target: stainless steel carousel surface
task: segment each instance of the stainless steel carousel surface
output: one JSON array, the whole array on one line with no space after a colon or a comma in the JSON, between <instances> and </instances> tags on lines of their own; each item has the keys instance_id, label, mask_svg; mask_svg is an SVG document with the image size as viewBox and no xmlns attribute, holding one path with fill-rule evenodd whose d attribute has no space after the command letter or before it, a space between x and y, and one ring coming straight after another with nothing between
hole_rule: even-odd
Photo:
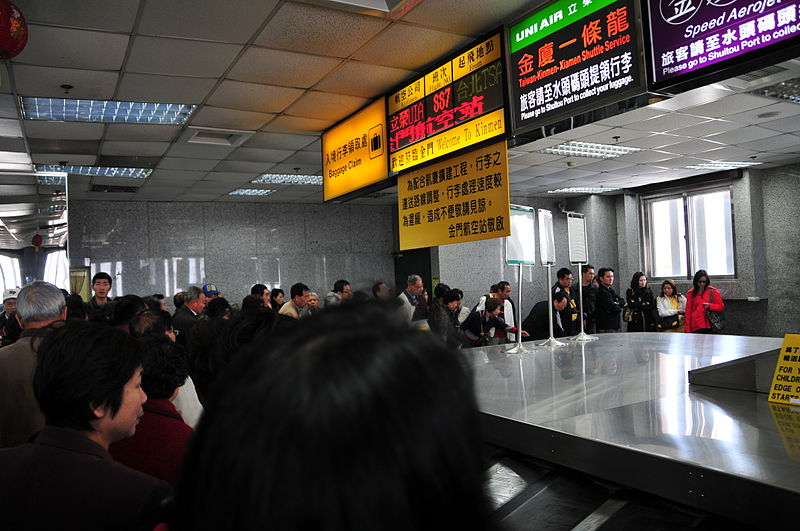
<instances>
[{"instance_id":1,"label":"stainless steel carousel surface","mask_svg":"<svg viewBox=\"0 0 800 531\"><path fill-rule=\"evenodd\" d=\"M660 333L601 334L598 341L584 343L570 342L564 347L538 347L524 354L507 354L508 345L467 349L462 352L474 369L476 390L487 440L493 444L762 527L792 521L796 504L800 501L800 409L767 403L767 394L688 384L687 372L779 350L783 339L778 338Z\"/></svg>"}]
</instances>

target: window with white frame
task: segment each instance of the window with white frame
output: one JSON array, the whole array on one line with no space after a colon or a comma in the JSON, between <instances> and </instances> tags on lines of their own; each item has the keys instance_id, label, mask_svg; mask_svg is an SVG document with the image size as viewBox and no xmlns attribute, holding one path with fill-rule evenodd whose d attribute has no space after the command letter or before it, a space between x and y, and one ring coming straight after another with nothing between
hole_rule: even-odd
<instances>
[{"instance_id":1,"label":"window with white frame","mask_svg":"<svg viewBox=\"0 0 800 531\"><path fill-rule=\"evenodd\" d=\"M69 262L66 256L66 250L59 250L48 253L46 260L44 274L44 280L53 284L58 287L69 291L70 287L69 276Z\"/></svg>"},{"instance_id":2,"label":"window with white frame","mask_svg":"<svg viewBox=\"0 0 800 531\"><path fill-rule=\"evenodd\" d=\"M644 230L646 274L654 278L691 279L697 270L704 269L712 277L735 277L735 254L730 185L687 192L679 192L641 197Z\"/></svg>"},{"instance_id":3,"label":"window with white frame","mask_svg":"<svg viewBox=\"0 0 800 531\"><path fill-rule=\"evenodd\" d=\"M17 287L21 287L21 280L19 260L18 258L5 255L0 255L0 292Z\"/></svg>"}]
</instances>

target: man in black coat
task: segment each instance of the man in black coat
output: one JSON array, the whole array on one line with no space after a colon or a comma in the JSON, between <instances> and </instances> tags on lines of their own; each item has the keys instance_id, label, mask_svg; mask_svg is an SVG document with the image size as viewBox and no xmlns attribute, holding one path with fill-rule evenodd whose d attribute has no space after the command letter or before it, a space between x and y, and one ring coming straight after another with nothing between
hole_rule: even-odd
<instances>
[{"instance_id":1,"label":"man in black coat","mask_svg":"<svg viewBox=\"0 0 800 531\"><path fill-rule=\"evenodd\" d=\"M530 335L530 339L534 340L539 339L548 339L550 335L548 311L549 302L546 299L535 304L528 316L523 322L522 328ZM568 299L561 290L553 295L552 313L553 317L553 337L557 338L566 336L561 317L563 310L567 307Z\"/></svg>"},{"instance_id":2,"label":"man in black coat","mask_svg":"<svg viewBox=\"0 0 800 531\"><path fill-rule=\"evenodd\" d=\"M0 451L0 529L150 530L162 519L161 502L172 495L172 488L165 482L117 463L108 452L109 444L134 434L147 396L141 388L142 361L147 348L124 332L101 324L72 320L49 334L39 346L33 384L35 397L45 417L45 425L31 443Z\"/></svg>"},{"instance_id":3,"label":"man in black coat","mask_svg":"<svg viewBox=\"0 0 800 531\"><path fill-rule=\"evenodd\" d=\"M614 270L610 268L601 268L598 272L599 284L596 297L595 322L596 320L597 333L605 333L620 332L621 324L620 315L625 304L625 300L618 296L611 287L614 281Z\"/></svg>"},{"instance_id":4,"label":"man in black coat","mask_svg":"<svg viewBox=\"0 0 800 531\"><path fill-rule=\"evenodd\" d=\"M198 317L205 307L207 300L203 291L198 286L190 286L185 293L184 304L177 309L173 317L173 328L178 331L177 340L187 352L191 352L191 338L193 329L198 323Z\"/></svg>"}]
</instances>

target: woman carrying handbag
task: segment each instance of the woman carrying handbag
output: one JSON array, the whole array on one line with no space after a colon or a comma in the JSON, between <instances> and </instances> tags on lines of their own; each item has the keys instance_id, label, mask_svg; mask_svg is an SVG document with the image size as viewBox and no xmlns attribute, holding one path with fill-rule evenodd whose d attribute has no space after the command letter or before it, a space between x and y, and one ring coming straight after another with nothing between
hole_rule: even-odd
<instances>
[{"instance_id":1,"label":"woman carrying handbag","mask_svg":"<svg viewBox=\"0 0 800 531\"><path fill-rule=\"evenodd\" d=\"M724 302L718 290L710 285L710 278L705 270L700 270L695 273L693 281L693 288L688 291L687 296L685 319L685 331L688 333L702 333L706 334L713 333L712 323L707 312L721 313L724 309Z\"/></svg>"}]
</instances>

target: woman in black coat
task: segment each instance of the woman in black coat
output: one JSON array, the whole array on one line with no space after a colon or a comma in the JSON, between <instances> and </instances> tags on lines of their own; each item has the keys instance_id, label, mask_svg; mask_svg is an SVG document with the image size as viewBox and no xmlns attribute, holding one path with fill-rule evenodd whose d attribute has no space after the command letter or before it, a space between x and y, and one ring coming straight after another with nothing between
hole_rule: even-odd
<instances>
[{"instance_id":1,"label":"woman in black coat","mask_svg":"<svg viewBox=\"0 0 800 531\"><path fill-rule=\"evenodd\" d=\"M657 330L656 324L655 311L656 306L654 296L647 284L647 279L643 272L636 272L632 278L630 286L626 293L626 299L628 308L633 312L633 318L628 324L627 331L632 332L653 331Z\"/></svg>"}]
</instances>

